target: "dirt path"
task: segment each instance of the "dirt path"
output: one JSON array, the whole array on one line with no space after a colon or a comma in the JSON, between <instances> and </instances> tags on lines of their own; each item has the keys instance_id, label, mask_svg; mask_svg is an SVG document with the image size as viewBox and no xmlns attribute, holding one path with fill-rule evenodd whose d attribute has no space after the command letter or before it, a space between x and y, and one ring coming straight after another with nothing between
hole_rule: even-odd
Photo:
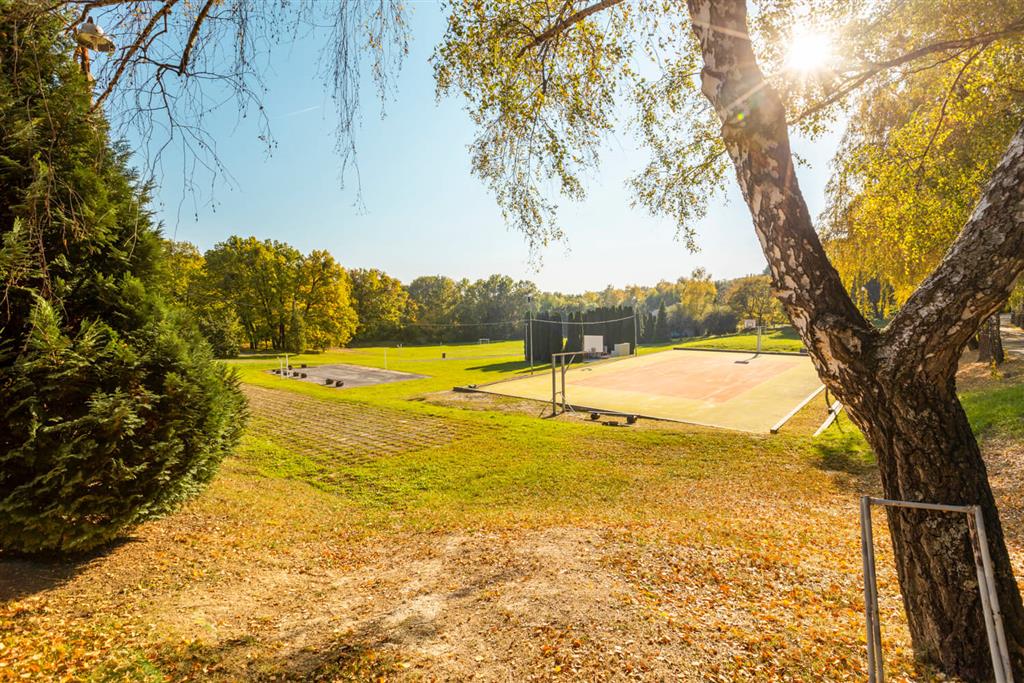
<instances>
[{"instance_id":1,"label":"dirt path","mask_svg":"<svg viewBox=\"0 0 1024 683\"><path fill-rule=\"evenodd\" d=\"M198 590L179 594L153 615L177 636L195 643L192 649L222 665L225 680L239 675L252 680L276 674L291 680L322 680L367 669L390 676L452 680L516 681L545 679L560 674L587 680L622 680L636 676L660 681L679 676L688 681L700 678L693 666L694 654L648 617L627 579L607 565L614 546L598 530L559 528L517 533L447 534L405 539L402 545L388 548L388 556L355 569L307 569L301 572L265 572L218 591Z\"/></svg>"}]
</instances>

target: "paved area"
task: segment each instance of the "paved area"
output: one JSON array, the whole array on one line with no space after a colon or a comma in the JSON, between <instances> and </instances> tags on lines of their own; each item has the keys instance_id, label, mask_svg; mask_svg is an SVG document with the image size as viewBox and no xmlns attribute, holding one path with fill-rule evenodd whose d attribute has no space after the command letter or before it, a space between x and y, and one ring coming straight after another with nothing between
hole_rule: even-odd
<instances>
[{"instance_id":1,"label":"paved area","mask_svg":"<svg viewBox=\"0 0 1024 683\"><path fill-rule=\"evenodd\" d=\"M1000 319L1001 334L1005 354L1012 354L1020 356L1024 356L1024 330L1012 324L1009 319L1009 315L1003 314Z\"/></svg>"},{"instance_id":2,"label":"paved area","mask_svg":"<svg viewBox=\"0 0 1024 683\"><path fill-rule=\"evenodd\" d=\"M649 417L766 434L771 427L820 386L817 374L809 358L803 356L696 350L673 350L653 354L574 366L566 374L566 398L569 403L579 408L616 411ZM509 396L550 401L552 396L552 379L550 371L530 377L482 386L480 391Z\"/></svg>"},{"instance_id":3,"label":"paved area","mask_svg":"<svg viewBox=\"0 0 1024 683\"><path fill-rule=\"evenodd\" d=\"M300 376L289 375L289 379L295 379L324 385L328 379L335 385L339 382L343 382L342 388L347 388L424 378L424 375L386 370L356 365L336 364L331 364L302 368L293 366L292 373L298 372ZM305 378L301 377L302 372L306 374Z\"/></svg>"}]
</instances>

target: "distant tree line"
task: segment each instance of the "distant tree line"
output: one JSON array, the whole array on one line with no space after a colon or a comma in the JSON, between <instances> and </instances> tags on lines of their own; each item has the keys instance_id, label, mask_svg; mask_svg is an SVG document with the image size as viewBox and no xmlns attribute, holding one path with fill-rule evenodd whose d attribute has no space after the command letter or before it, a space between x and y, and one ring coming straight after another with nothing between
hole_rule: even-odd
<instances>
[{"instance_id":1,"label":"distant tree line","mask_svg":"<svg viewBox=\"0 0 1024 683\"><path fill-rule=\"evenodd\" d=\"M352 279L328 251L316 250L305 255L283 242L233 236L201 255L192 244L165 242L167 288L171 297L191 311L200 329L220 358L234 356L243 344L254 350L265 347L294 352L309 348L320 349L347 344L356 332L358 320L352 304Z\"/></svg>"},{"instance_id":2,"label":"distant tree line","mask_svg":"<svg viewBox=\"0 0 1024 683\"><path fill-rule=\"evenodd\" d=\"M528 339L528 320L534 318L534 361L548 362L552 353L582 349L583 332L603 335L607 347L622 342L663 343L675 338L735 332L745 318L767 326L784 320L764 274L714 282L702 268L673 282L663 281L651 287L631 286L570 295L540 291L534 283L498 274L473 281L438 275L417 277L407 285L378 268L344 268L324 249L305 254L283 242L233 236L203 253L187 242L165 241L161 275L168 298L190 311L198 328L220 358L236 355L241 347L296 352L356 344L393 343L425 344L474 342L484 340Z\"/></svg>"}]
</instances>

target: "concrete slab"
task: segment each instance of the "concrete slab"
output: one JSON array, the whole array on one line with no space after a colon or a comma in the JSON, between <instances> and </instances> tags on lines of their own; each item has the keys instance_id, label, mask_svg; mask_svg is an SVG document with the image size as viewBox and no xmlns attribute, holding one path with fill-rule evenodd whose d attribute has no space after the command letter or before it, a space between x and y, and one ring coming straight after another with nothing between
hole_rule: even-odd
<instances>
[{"instance_id":1,"label":"concrete slab","mask_svg":"<svg viewBox=\"0 0 1024 683\"><path fill-rule=\"evenodd\" d=\"M343 382L342 388L348 388L425 378L425 375L386 370L356 365L338 364L331 364L301 368L293 365L292 372L305 373L305 378L289 375L287 379L294 379L323 385L328 378L335 384Z\"/></svg>"}]
</instances>

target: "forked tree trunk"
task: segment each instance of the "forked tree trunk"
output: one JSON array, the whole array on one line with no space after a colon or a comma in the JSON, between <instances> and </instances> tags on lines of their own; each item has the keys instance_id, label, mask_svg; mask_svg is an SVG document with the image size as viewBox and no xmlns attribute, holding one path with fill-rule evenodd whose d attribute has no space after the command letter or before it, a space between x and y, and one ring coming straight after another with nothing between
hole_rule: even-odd
<instances>
[{"instance_id":1,"label":"forked tree trunk","mask_svg":"<svg viewBox=\"0 0 1024 683\"><path fill-rule=\"evenodd\" d=\"M1024 616L983 460L964 412L955 395L952 380L944 385L901 376L881 383L882 397L845 391L846 401L856 401L855 416L878 458L882 486L887 498L983 506L1007 638L1019 677L1021 669L1020 647L1024 640ZM978 596L976 572L964 515L907 510L890 510L888 520L907 617L917 657L967 681L990 680L991 664Z\"/></svg>"},{"instance_id":2,"label":"forked tree trunk","mask_svg":"<svg viewBox=\"0 0 1024 683\"><path fill-rule=\"evenodd\" d=\"M770 268L775 293L808 349L823 382L841 399L877 454L884 495L898 500L982 505L1015 677L1024 679L1024 608L1012 572L1001 526L978 446L955 392L955 372L962 349L984 321L1003 305L1018 274L1024 269L1024 128L1018 131L970 220L938 269L919 288L883 331L874 329L857 310L820 244L795 176L784 107L759 70L747 32L745 0L688 0L692 23L703 56L702 89L722 122L722 136ZM968 531L963 516L899 510L888 517L898 572L915 651L924 661L971 682L991 678L991 666Z\"/></svg>"},{"instance_id":3,"label":"forked tree trunk","mask_svg":"<svg viewBox=\"0 0 1024 683\"><path fill-rule=\"evenodd\" d=\"M1000 329L1000 314L995 314L985 321L979 331L978 340L978 362L1001 364L1005 359Z\"/></svg>"}]
</instances>

